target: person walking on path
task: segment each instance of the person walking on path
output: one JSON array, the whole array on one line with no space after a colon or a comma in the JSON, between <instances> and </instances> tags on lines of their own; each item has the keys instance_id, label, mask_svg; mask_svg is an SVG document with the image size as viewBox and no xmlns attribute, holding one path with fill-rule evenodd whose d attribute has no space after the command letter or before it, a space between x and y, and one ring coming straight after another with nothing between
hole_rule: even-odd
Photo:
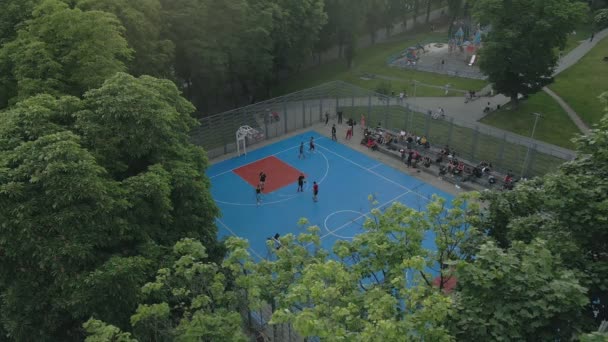
<instances>
[{"instance_id":1,"label":"person walking on path","mask_svg":"<svg viewBox=\"0 0 608 342\"><path fill-rule=\"evenodd\" d=\"M262 197L262 193L261 195L262 190L260 185L258 185L258 187L256 189L256 205L259 206L261 205Z\"/></svg>"},{"instance_id":2,"label":"person walking on path","mask_svg":"<svg viewBox=\"0 0 608 342\"><path fill-rule=\"evenodd\" d=\"M309 152L311 152L311 153L315 151L314 137L312 137L310 138L309 147Z\"/></svg>"},{"instance_id":3,"label":"person walking on path","mask_svg":"<svg viewBox=\"0 0 608 342\"><path fill-rule=\"evenodd\" d=\"M347 128L347 132L346 135L345 140L350 140L350 139L352 136L352 129L350 126Z\"/></svg>"},{"instance_id":4,"label":"person walking on path","mask_svg":"<svg viewBox=\"0 0 608 342\"><path fill-rule=\"evenodd\" d=\"M266 175L262 170L259 175L259 186L262 192L264 189L264 188L266 180Z\"/></svg>"},{"instance_id":5,"label":"person walking on path","mask_svg":"<svg viewBox=\"0 0 608 342\"><path fill-rule=\"evenodd\" d=\"M340 111L337 113L338 117L338 124L342 124L343 116L343 115L342 111Z\"/></svg>"},{"instance_id":6,"label":"person walking on path","mask_svg":"<svg viewBox=\"0 0 608 342\"><path fill-rule=\"evenodd\" d=\"M304 159L305 158L304 151L304 145L303 141L302 141L299 148L299 154L298 158L300 159Z\"/></svg>"},{"instance_id":7,"label":"person walking on path","mask_svg":"<svg viewBox=\"0 0 608 342\"><path fill-rule=\"evenodd\" d=\"M325 114L325 125L327 125L329 120L329 114L327 111Z\"/></svg>"},{"instance_id":8,"label":"person walking on path","mask_svg":"<svg viewBox=\"0 0 608 342\"><path fill-rule=\"evenodd\" d=\"M332 134L332 139L333 141L337 141L336 131L336 127L335 124L333 124L331 132Z\"/></svg>"},{"instance_id":9,"label":"person walking on path","mask_svg":"<svg viewBox=\"0 0 608 342\"><path fill-rule=\"evenodd\" d=\"M313 182L313 201L316 202L318 201L318 193L319 187L316 182L317 181Z\"/></svg>"},{"instance_id":10,"label":"person walking on path","mask_svg":"<svg viewBox=\"0 0 608 342\"><path fill-rule=\"evenodd\" d=\"M298 178L298 185L297 192L303 192L303 186L305 182L305 177L303 173L302 172Z\"/></svg>"},{"instance_id":11,"label":"person walking on path","mask_svg":"<svg viewBox=\"0 0 608 342\"><path fill-rule=\"evenodd\" d=\"M592 32L590 37L589 42L592 42L594 38L595 34L595 32Z\"/></svg>"}]
</instances>

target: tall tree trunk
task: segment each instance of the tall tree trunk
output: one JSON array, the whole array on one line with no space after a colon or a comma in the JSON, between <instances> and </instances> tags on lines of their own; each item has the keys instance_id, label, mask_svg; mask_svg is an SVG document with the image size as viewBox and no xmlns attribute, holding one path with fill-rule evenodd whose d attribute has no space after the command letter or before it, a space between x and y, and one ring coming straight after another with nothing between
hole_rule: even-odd
<instances>
[{"instance_id":1,"label":"tall tree trunk","mask_svg":"<svg viewBox=\"0 0 608 342\"><path fill-rule=\"evenodd\" d=\"M427 4L426 13L425 23L428 24L430 19L430 15L431 9L432 0L427 0Z\"/></svg>"},{"instance_id":2,"label":"tall tree trunk","mask_svg":"<svg viewBox=\"0 0 608 342\"><path fill-rule=\"evenodd\" d=\"M416 26L417 22L417 18L419 10L419 1L421 0L415 0L414 3L413 20L413 25Z\"/></svg>"},{"instance_id":3,"label":"tall tree trunk","mask_svg":"<svg viewBox=\"0 0 608 342\"><path fill-rule=\"evenodd\" d=\"M518 95L516 92L515 94L511 94L510 97L512 105L512 108L518 108L519 106L519 102Z\"/></svg>"}]
</instances>

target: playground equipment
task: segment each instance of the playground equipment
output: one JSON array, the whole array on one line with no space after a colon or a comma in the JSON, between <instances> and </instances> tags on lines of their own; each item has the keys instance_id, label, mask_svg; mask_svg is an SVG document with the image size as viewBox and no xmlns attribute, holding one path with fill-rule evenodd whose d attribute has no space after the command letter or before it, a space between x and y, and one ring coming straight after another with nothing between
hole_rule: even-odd
<instances>
[{"instance_id":1,"label":"playground equipment","mask_svg":"<svg viewBox=\"0 0 608 342\"><path fill-rule=\"evenodd\" d=\"M251 142L256 142L261 140L264 138L264 134L257 130L249 126L245 125L246 126L242 126L237 130L236 135L237 153L239 157L243 154L247 154L246 148L248 140ZM242 145L243 153L241 153L241 147Z\"/></svg>"},{"instance_id":2,"label":"playground equipment","mask_svg":"<svg viewBox=\"0 0 608 342\"><path fill-rule=\"evenodd\" d=\"M465 60L468 65L473 65L476 59L475 57L482 44L482 37L483 31L478 23L472 35L468 36L466 32L470 32L472 31L466 21L462 21L454 25L459 25L457 30L452 36L448 38L449 53L456 52L465 54Z\"/></svg>"}]
</instances>

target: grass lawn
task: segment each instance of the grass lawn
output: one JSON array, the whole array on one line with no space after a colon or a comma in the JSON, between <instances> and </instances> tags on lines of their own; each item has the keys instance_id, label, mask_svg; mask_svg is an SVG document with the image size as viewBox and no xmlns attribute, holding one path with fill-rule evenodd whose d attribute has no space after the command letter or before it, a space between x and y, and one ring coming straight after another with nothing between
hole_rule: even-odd
<instances>
[{"instance_id":1,"label":"grass lawn","mask_svg":"<svg viewBox=\"0 0 608 342\"><path fill-rule=\"evenodd\" d=\"M334 80L341 80L372 90L376 90L379 84L387 82L391 84L391 90L397 93L405 89L410 96L414 91L412 81L415 80L435 86L443 86L449 83L453 88L466 90L470 89L479 90L487 84L485 81L454 77L433 73L401 69L387 66L386 62L389 57L418 42L430 42L434 41L441 42L446 40L446 33L427 33L414 34L406 33L393 37L390 42L380 43L358 50L352 67L349 71L344 60L338 60L305 70L290 77L273 90L273 97L314 86ZM419 85L416 90L417 96L445 96L442 90L427 86ZM364 80L360 78L365 74L373 74L401 79L388 81L380 79ZM448 96L463 96L459 93L451 92Z\"/></svg>"},{"instance_id":2,"label":"grass lawn","mask_svg":"<svg viewBox=\"0 0 608 342\"><path fill-rule=\"evenodd\" d=\"M447 144L456 151L459 157L474 163L484 160L492 163L499 170L520 173L526 159L527 147L485 134L482 129L478 132L471 128L451 124L449 121L429 119L423 113L409 112L402 106L380 107L340 106L346 118L354 117L358 122L361 114L365 114L367 123L371 125L381 122L383 126L395 130L405 130L418 135L426 135L433 146L442 146ZM541 153L534 153L528 160L530 164L529 176L537 176L555 170L557 166L562 164L565 160L549 155Z\"/></svg>"},{"instance_id":3,"label":"grass lawn","mask_svg":"<svg viewBox=\"0 0 608 342\"><path fill-rule=\"evenodd\" d=\"M608 63L601 60L608 55L608 39L605 38L577 63L557 76L554 83L549 87L554 91L570 105L587 124L591 125L598 122L604 116L603 106L599 101L598 96L602 93L608 90Z\"/></svg>"},{"instance_id":4,"label":"grass lawn","mask_svg":"<svg viewBox=\"0 0 608 342\"><path fill-rule=\"evenodd\" d=\"M547 94L542 91L538 93L530 96L528 100L520 102L520 106L515 110L508 108L501 108L501 110L493 112L482 119L481 122L495 127L516 133L525 136L530 136L535 118L531 113L537 112L543 115L538 122L534 138L543 141L570 149L574 149L574 144L569 140L580 132L577 127L570 119L565 111Z\"/></svg>"}]
</instances>

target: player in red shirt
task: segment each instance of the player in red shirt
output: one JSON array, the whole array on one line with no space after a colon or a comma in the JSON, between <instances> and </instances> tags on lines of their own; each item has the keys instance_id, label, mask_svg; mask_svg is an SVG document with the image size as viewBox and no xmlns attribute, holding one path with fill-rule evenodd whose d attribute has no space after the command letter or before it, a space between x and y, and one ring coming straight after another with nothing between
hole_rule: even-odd
<instances>
[{"instance_id":1,"label":"player in red shirt","mask_svg":"<svg viewBox=\"0 0 608 342\"><path fill-rule=\"evenodd\" d=\"M317 202L318 198L317 200L319 186L318 185L315 180L315 182L313 182L313 201L316 202Z\"/></svg>"}]
</instances>

